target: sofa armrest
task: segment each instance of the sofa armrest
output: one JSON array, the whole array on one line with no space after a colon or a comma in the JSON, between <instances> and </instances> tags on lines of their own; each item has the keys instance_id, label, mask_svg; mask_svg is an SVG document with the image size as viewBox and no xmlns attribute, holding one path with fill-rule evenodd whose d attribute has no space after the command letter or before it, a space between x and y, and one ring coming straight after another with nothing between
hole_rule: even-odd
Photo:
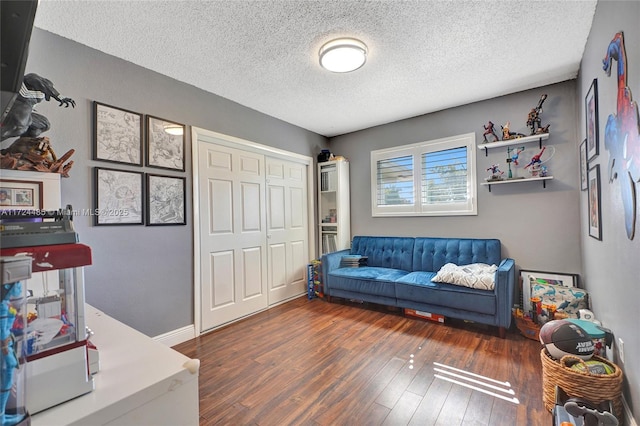
<instances>
[{"instance_id":1,"label":"sofa armrest","mask_svg":"<svg viewBox=\"0 0 640 426\"><path fill-rule=\"evenodd\" d=\"M338 251L322 255L321 260L322 281L324 288L326 294L330 295L330 288L328 278L328 274L333 270L339 268L341 263L342 257L350 253L350 249L346 249L344 250Z\"/></svg>"},{"instance_id":2,"label":"sofa armrest","mask_svg":"<svg viewBox=\"0 0 640 426\"><path fill-rule=\"evenodd\" d=\"M497 308L497 315L498 325L507 329L510 327L512 316L512 311L515 288L515 261L509 258L505 258L501 262L496 272L495 285L495 290L498 305Z\"/></svg>"}]
</instances>

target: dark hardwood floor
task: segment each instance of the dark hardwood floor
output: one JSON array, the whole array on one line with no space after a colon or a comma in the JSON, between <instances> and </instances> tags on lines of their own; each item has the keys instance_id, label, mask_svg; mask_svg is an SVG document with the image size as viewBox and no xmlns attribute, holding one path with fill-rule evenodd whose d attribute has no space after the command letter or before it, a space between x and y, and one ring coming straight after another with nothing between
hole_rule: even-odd
<instances>
[{"instance_id":1,"label":"dark hardwood floor","mask_svg":"<svg viewBox=\"0 0 640 426\"><path fill-rule=\"evenodd\" d=\"M506 339L498 338L496 328L447 319L446 325L405 317L384 307L349 303L330 303L317 299L299 298L176 346L178 352L201 360L199 381L200 397L200 425L511 425L549 425L553 420L542 404L540 343L522 337L517 331L508 331Z\"/></svg>"}]
</instances>

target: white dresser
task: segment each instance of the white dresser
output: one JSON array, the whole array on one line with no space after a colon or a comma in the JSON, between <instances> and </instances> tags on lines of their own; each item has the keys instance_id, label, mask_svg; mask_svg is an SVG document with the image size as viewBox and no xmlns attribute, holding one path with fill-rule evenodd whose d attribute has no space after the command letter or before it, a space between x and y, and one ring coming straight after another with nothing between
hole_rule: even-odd
<instances>
[{"instance_id":1,"label":"white dresser","mask_svg":"<svg viewBox=\"0 0 640 426\"><path fill-rule=\"evenodd\" d=\"M99 350L100 371L94 375L95 390L69 401L33 415L30 422L34 426L79 425L171 425L199 425L199 407L198 378L199 360L191 359L108 316L90 305L85 306L86 323L95 333L91 340Z\"/></svg>"}]
</instances>

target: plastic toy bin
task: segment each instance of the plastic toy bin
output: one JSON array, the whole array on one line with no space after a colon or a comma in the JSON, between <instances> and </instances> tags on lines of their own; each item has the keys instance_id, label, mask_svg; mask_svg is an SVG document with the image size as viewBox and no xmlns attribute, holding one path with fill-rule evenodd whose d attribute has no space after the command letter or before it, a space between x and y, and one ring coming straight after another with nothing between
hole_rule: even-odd
<instances>
[{"instance_id":1,"label":"plastic toy bin","mask_svg":"<svg viewBox=\"0 0 640 426\"><path fill-rule=\"evenodd\" d=\"M24 321L21 352L26 357L26 404L32 416L41 411L93 390L94 382L89 370L87 350L88 337L85 322L84 278L83 267L92 264L91 247L78 243L69 243L28 247L2 248L0 252L1 256L14 256L27 255L31 262L32 277L23 284L27 291L27 295L24 306L26 317Z\"/></svg>"},{"instance_id":2,"label":"plastic toy bin","mask_svg":"<svg viewBox=\"0 0 640 426\"><path fill-rule=\"evenodd\" d=\"M2 302L0 306L0 342L1 346L0 355L1 372L0 403L0 425L5 426L26 425L30 424L30 419L26 404L26 373L24 349L24 328L27 321L27 313L26 304L27 289L23 281L31 278L31 270L32 258L27 256L7 257L2 256L0 260L1 273L2 277L1 292Z\"/></svg>"}]
</instances>

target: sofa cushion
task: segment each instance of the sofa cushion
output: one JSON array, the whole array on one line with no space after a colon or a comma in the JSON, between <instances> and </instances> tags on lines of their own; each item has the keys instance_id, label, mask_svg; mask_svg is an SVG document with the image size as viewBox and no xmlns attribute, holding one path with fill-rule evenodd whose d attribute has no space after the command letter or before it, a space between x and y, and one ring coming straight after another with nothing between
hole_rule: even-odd
<instances>
[{"instance_id":1,"label":"sofa cushion","mask_svg":"<svg viewBox=\"0 0 640 426\"><path fill-rule=\"evenodd\" d=\"M469 288L456 285L430 281L436 274L433 272L419 272L412 272L398 279L395 286L396 296L398 300L409 300L415 302L442 306L492 315L496 314L496 299L494 291Z\"/></svg>"},{"instance_id":2,"label":"sofa cushion","mask_svg":"<svg viewBox=\"0 0 640 426\"><path fill-rule=\"evenodd\" d=\"M355 236L352 241L351 254L357 254L367 256L367 265L373 267L384 267L407 271L413 271L413 254L415 238L409 237L379 237Z\"/></svg>"},{"instance_id":3,"label":"sofa cushion","mask_svg":"<svg viewBox=\"0 0 640 426\"><path fill-rule=\"evenodd\" d=\"M329 273L332 288L352 291L360 293L365 293L396 298L395 295L394 281L408 274L408 271L386 268L365 266L367 267L349 268L339 268L334 270Z\"/></svg>"},{"instance_id":4,"label":"sofa cushion","mask_svg":"<svg viewBox=\"0 0 640 426\"><path fill-rule=\"evenodd\" d=\"M445 238L432 238L420 237L415 239L413 258L413 271L419 271L438 272L446 263L453 263L457 265L463 265L475 263L482 263L498 265L501 261L501 244L499 239L467 239Z\"/></svg>"}]
</instances>

